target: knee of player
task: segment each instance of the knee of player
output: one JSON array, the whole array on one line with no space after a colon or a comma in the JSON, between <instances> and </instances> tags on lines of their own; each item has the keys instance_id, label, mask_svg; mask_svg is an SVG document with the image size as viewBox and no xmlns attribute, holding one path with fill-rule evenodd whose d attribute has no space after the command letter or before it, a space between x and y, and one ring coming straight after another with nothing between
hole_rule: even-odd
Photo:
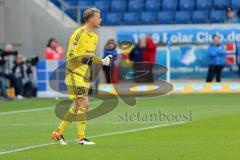
<instances>
[{"instance_id":1,"label":"knee of player","mask_svg":"<svg viewBox=\"0 0 240 160\"><path fill-rule=\"evenodd\" d=\"M76 113L79 109L79 106L74 103L73 103L72 108Z\"/></svg>"},{"instance_id":2,"label":"knee of player","mask_svg":"<svg viewBox=\"0 0 240 160\"><path fill-rule=\"evenodd\" d=\"M79 98L75 100L75 103L78 109L81 108L83 108L88 109L89 103L87 99L83 98Z\"/></svg>"},{"instance_id":3,"label":"knee of player","mask_svg":"<svg viewBox=\"0 0 240 160\"><path fill-rule=\"evenodd\" d=\"M89 106L89 103L87 102L86 102L82 103L82 105L78 108L81 108L87 110Z\"/></svg>"}]
</instances>

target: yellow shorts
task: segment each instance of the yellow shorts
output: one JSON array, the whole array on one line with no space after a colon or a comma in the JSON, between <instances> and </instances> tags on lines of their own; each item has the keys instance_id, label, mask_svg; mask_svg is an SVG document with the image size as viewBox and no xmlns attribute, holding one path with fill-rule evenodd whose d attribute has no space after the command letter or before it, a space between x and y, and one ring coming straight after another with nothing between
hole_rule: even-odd
<instances>
[{"instance_id":1,"label":"yellow shorts","mask_svg":"<svg viewBox=\"0 0 240 160\"><path fill-rule=\"evenodd\" d=\"M79 75L72 73L70 73L66 75L65 81L67 88L68 93L70 97L70 99L74 99L83 97L88 95L89 89L90 86L89 81L86 80L86 79Z\"/></svg>"}]
</instances>

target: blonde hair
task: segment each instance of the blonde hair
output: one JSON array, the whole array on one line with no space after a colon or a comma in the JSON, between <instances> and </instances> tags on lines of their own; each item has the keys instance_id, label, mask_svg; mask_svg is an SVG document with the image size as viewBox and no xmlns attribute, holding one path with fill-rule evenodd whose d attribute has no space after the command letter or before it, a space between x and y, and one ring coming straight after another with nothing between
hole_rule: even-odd
<instances>
[{"instance_id":1,"label":"blonde hair","mask_svg":"<svg viewBox=\"0 0 240 160\"><path fill-rule=\"evenodd\" d=\"M96 13L100 13L100 10L96 8L90 8L86 9L83 13L83 19L85 23L89 18L94 17L92 16Z\"/></svg>"}]
</instances>

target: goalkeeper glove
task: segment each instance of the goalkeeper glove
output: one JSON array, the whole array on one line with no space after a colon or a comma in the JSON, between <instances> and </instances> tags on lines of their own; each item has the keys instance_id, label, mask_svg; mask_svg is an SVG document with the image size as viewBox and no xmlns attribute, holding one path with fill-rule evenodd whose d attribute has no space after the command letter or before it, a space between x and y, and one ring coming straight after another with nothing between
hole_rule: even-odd
<instances>
[{"instance_id":1,"label":"goalkeeper glove","mask_svg":"<svg viewBox=\"0 0 240 160\"><path fill-rule=\"evenodd\" d=\"M93 58L89 56L85 57L82 57L82 63L84 64L88 64L86 65L91 66L93 61Z\"/></svg>"},{"instance_id":2,"label":"goalkeeper glove","mask_svg":"<svg viewBox=\"0 0 240 160\"><path fill-rule=\"evenodd\" d=\"M102 60L102 64L105 66L109 66L111 62L112 56L113 55L109 55L107 56L103 59Z\"/></svg>"}]
</instances>

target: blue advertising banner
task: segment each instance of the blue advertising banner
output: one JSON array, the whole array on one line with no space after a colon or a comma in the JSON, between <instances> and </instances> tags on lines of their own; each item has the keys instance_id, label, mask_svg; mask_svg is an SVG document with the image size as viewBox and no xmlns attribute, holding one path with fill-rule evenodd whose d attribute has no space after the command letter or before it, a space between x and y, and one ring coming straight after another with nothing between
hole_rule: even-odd
<instances>
[{"instance_id":1,"label":"blue advertising banner","mask_svg":"<svg viewBox=\"0 0 240 160\"><path fill-rule=\"evenodd\" d=\"M158 51L156 55L156 63L166 65L166 51L169 45L170 46L171 76L172 79L204 79L206 78L208 63L208 54L207 52L208 46L212 41L212 35L217 33L220 37L220 39L223 44L231 42L236 43L240 42L240 25L228 25L225 24L221 25L176 25L164 26L142 27L127 27L119 28L116 33L116 37L119 42L124 41L130 41L136 44L140 38L147 36L151 36L156 44L158 44ZM223 72L223 78L238 78L238 74L237 72L238 68L236 65L226 66Z\"/></svg>"},{"instance_id":2,"label":"blue advertising banner","mask_svg":"<svg viewBox=\"0 0 240 160\"><path fill-rule=\"evenodd\" d=\"M139 38L143 37L147 35L151 35L155 43L159 44L162 43L167 43L169 39L172 44L193 43L202 44L211 43L212 41L212 36L213 34L217 34L219 35L222 42L240 42L240 25L228 25L225 24L221 25L170 25L172 26L139 27L138 28L134 27L121 28L117 30L117 40L121 41L124 40L129 40L134 42L138 42Z\"/></svg>"}]
</instances>

